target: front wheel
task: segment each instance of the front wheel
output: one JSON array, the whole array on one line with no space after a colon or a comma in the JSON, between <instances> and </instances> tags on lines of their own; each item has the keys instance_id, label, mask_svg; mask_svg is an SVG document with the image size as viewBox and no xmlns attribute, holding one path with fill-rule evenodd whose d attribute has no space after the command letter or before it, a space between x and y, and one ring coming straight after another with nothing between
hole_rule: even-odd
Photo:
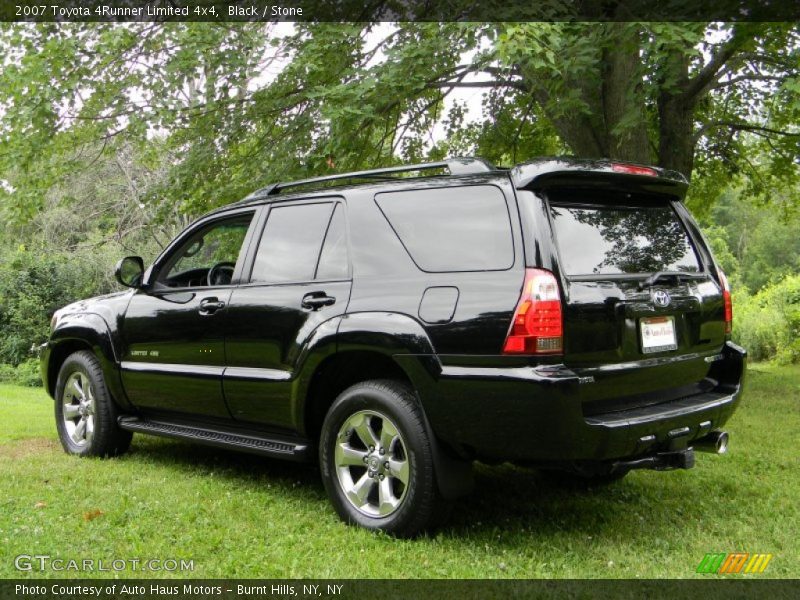
<instances>
[{"instance_id":1,"label":"front wheel","mask_svg":"<svg viewBox=\"0 0 800 600\"><path fill-rule=\"evenodd\" d=\"M116 422L117 410L105 383L101 367L96 357L90 351L79 351L69 356L60 369L56 385L55 402L55 416L60 440L66 453L82 456L114 456L124 453L130 446L132 433L119 428Z\"/></svg>"},{"instance_id":2,"label":"front wheel","mask_svg":"<svg viewBox=\"0 0 800 600\"><path fill-rule=\"evenodd\" d=\"M386 380L375 380L357 384L347 389L335 400L324 420L320 442L320 463L323 481L334 508L344 521L370 529L381 530L399 537L413 536L436 524L443 516L446 506L440 495L435 477L432 445L425 428L421 410L413 393L402 383Z\"/></svg>"}]
</instances>

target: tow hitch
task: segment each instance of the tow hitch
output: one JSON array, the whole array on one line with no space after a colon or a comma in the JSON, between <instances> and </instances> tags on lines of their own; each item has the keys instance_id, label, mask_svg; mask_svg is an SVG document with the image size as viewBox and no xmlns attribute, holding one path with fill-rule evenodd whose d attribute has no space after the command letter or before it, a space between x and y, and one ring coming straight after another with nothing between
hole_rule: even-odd
<instances>
[{"instance_id":1,"label":"tow hitch","mask_svg":"<svg viewBox=\"0 0 800 600\"><path fill-rule=\"evenodd\" d=\"M694 467L695 463L695 456L694 449L690 447L681 450L662 452L636 459L615 461L612 465L611 472L617 472L622 470L641 469L652 469L660 471L679 469L689 469Z\"/></svg>"}]
</instances>

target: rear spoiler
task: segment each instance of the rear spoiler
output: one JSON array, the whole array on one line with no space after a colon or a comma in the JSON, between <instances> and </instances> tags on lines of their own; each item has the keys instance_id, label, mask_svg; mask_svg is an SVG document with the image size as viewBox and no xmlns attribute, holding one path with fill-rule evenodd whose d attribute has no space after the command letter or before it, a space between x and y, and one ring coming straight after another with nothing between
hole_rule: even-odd
<instances>
[{"instance_id":1,"label":"rear spoiler","mask_svg":"<svg viewBox=\"0 0 800 600\"><path fill-rule=\"evenodd\" d=\"M679 200L684 200L688 186L686 178L679 172L650 166L616 162L608 160L588 160L568 158L540 159L513 167L510 172L515 188L535 191L556 188L590 188L598 190L667 195Z\"/></svg>"}]
</instances>

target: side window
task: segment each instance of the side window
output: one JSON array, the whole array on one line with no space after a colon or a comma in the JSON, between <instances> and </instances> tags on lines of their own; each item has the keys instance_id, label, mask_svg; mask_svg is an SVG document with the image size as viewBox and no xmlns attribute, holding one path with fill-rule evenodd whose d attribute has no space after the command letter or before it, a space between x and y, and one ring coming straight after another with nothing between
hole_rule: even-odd
<instances>
[{"instance_id":1,"label":"side window","mask_svg":"<svg viewBox=\"0 0 800 600\"><path fill-rule=\"evenodd\" d=\"M310 281L314 279L320 253L331 216L334 204L328 203L279 206L271 208L257 251L251 275L251 282L276 283Z\"/></svg>"},{"instance_id":2,"label":"side window","mask_svg":"<svg viewBox=\"0 0 800 600\"><path fill-rule=\"evenodd\" d=\"M250 213L214 222L192 235L174 252L161 269L157 281L161 285L169 287L184 287L229 285L254 213Z\"/></svg>"},{"instance_id":3,"label":"side window","mask_svg":"<svg viewBox=\"0 0 800 600\"><path fill-rule=\"evenodd\" d=\"M348 264L346 228L343 206L337 204L330 222L323 245L316 274L316 279L346 279L349 273Z\"/></svg>"},{"instance_id":4,"label":"side window","mask_svg":"<svg viewBox=\"0 0 800 600\"><path fill-rule=\"evenodd\" d=\"M510 217L503 193L496 187L487 185L457 187L382 193L376 195L375 201L415 264L423 271L439 272L506 270L514 264L514 252Z\"/></svg>"}]
</instances>

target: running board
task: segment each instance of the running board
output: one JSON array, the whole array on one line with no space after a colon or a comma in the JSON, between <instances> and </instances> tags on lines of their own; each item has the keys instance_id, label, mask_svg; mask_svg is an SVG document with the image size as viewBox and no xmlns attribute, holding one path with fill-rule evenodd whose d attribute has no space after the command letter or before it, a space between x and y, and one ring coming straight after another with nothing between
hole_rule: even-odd
<instances>
[{"instance_id":1,"label":"running board","mask_svg":"<svg viewBox=\"0 0 800 600\"><path fill-rule=\"evenodd\" d=\"M248 432L247 434L231 431L209 428L145 419L134 416L120 416L117 421L120 428L130 431L165 437L181 439L217 447L247 452L286 460L303 461L307 459L309 454L308 444L289 439L264 437Z\"/></svg>"}]
</instances>

